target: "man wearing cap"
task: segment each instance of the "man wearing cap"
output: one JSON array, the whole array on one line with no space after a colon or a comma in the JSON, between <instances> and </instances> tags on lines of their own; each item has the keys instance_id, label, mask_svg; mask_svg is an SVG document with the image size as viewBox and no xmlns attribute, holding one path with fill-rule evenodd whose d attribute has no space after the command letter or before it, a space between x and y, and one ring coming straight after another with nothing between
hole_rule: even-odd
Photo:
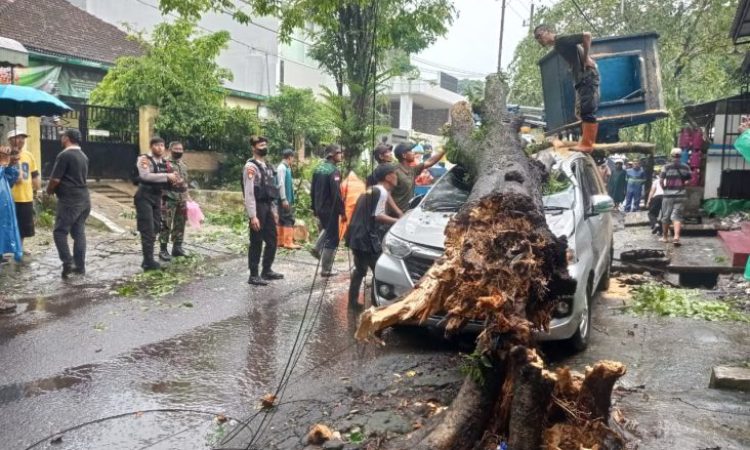
<instances>
[{"instance_id":1,"label":"man wearing cap","mask_svg":"<svg viewBox=\"0 0 750 450\"><path fill-rule=\"evenodd\" d=\"M665 165L661 173L660 182L663 189L661 218L663 229L663 235L660 240L663 242L669 242L669 229L670 223L674 223L674 238L673 242L675 246L681 245L680 241L683 203L686 193L684 189L691 177L691 173L690 168L686 165L681 163L681 156L682 152L680 148L675 148L670 152L673 160L670 164Z\"/></svg>"},{"instance_id":2,"label":"man wearing cap","mask_svg":"<svg viewBox=\"0 0 750 450\"><path fill-rule=\"evenodd\" d=\"M46 191L50 195L56 194L57 198L57 204L53 236L59 257L63 265L61 277L66 278L72 273L81 275L85 274L85 261L86 247L85 224L91 209L89 192L87 186L87 179L89 160L80 148L81 134L78 129L68 129L63 131L60 139L64 150L57 155ZM73 254L71 254L67 239L70 234L73 240Z\"/></svg>"},{"instance_id":3,"label":"man wearing cap","mask_svg":"<svg viewBox=\"0 0 750 450\"><path fill-rule=\"evenodd\" d=\"M277 182L279 193L279 223L277 228L278 236L278 245L283 248L295 250L302 248L294 242L295 209L294 208L295 202L294 187L291 167L294 161L295 153L293 149L285 149L282 153L282 160L277 169Z\"/></svg>"},{"instance_id":4,"label":"man wearing cap","mask_svg":"<svg viewBox=\"0 0 750 450\"><path fill-rule=\"evenodd\" d=\"M154 246L156 238L162 227L162 219L161 215L163 190L172 189L182 189L186 187L178 174L174 172L170 164L164 156L165 150L165 141L159 137L153 137L150 141L150 154L142 155L137 159L136 165L138 173L137 179L138 189L134 197L134 203L136 211L137 228L141 236L141 241L143 260L141 266L144 271L160 270L161 266L154 258Z\"/></svg>"},{"instance_id":5,"label":"man wearing cap","mask_svg":"<svg viewBox=\"0 0 750 450\"><path fill-rule=\"evenodd\" d=\"M369 188L357 201L345 239L347 245L352 251L354 263L354 269L351 276L349 291L349 306L357 307L361 284L367 273L368 268L374 271L382 246L382 239L388 227L398 220L386 213L386 206L390 193L399 182L395 166L388 164L383 164L374 169L373 176L378 181L376 185Z\"/></svg>"},{"instance_id":6,"label":"man wearing cap","mask_svg":"<svg viewBox=\"0 0 750 450\"><path fill-rule=\"evenodd\" d=\"M18 158L19 170L19 175L18 179L12 188L12 194L14 199L17 219L20 235L22 240L35 235L33 202L35 193L41 188L41 180L38 166L32 154L26 150L24 150L27 134L23 131L16 129L8 132L8 142L11 149L11 156Z\"/></svg>"},{"instance_id":7,"label":"man wearing cap","mask_svg":"<svg viewBox=\"0 0 750 450\"><path fill-rule=\"evenodd\" d=\"M325 149L326 159L314 171L311 184L311 190L312 210L319 222L322 234L316 247L320 246L321 271L320 276L329 277L337 274L332 269L337 247L339 243L339 218L344 215L344 203L340 191L341 175L337 166L343 159L343 150L338 144L330 144Z\"/></svg>"},{"instance_id":8,"label":"man wearing cap","mask_svg":"<svg viewBox=\"0 0 750 450\"><path fill-rule=\"evenodd\" d=\"M445 149L440 149L424 162L413 165L415 158L413 151L414 144L408 143L401 143L396 146L394 153L398 161L396 169L396 174L398 177L398 183L394 187L391 193L395 203L401 211L405 211L409 209L409 202L414 195L414 188L416 179L422 171L431 167L441 160L445 153Z\"/></svg>"},{"instance_id":9,"label":"man wearing cap","mask_svg":"<svg viewBox=\"0 0 750 450\"><path fill-rule=\"evenodd\" d=\"M633 167L626 169L627 184L626 199L624 208L625 212L635 212L640 211L640 204L643 190L646 179L646 173L642 167L640 161L636 159L633 162Z\"/></svg>"},{"instance_id":10,"label":"man wearing cap","mask_svg":"<svg viewBox=\"0 0 750 450\"><path fill-rule=\"evenodd\" d=\"M246 211L249 219L249 226L250 244L248 252L249 284L259 286L268 285L268 281L283 279L285 275L272 271L272 265L275 259L277 248L277 227L278 219L277 202L279 198L279 192L275 181L276 175L272 166L266 160L268 150L266 137L252 136L250 141L253 157L247 161L243 171L243 188ZM259 270L262 252L262 271Z\"/></svg>"},{"instance_id":11,"label":"man wearing cap","mask_svg":"<svg viewBox=\"0 0 750 450\"><path fill-rule=\"evenodd\" d=\"M377 145L373 152L373 159L376 163L376 167L385 164L391 164L393 160L392 146L388 144L382 143ZM374 186L377 182L374 177L374 173L367 176L366 185L367 187Z\"/></svg>"}]
</instances>

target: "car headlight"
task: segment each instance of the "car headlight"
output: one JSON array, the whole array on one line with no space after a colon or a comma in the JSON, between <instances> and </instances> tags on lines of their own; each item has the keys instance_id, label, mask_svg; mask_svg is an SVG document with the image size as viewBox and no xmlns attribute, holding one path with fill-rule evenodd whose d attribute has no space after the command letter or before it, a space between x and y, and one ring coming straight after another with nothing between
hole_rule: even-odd
<instances>
[{"instance_id":1,"label":"car headlight","mask_svg":"<svg viewBox=\"0 0 750 450\"><path fill-rule=\"evenodd\" d=\"M402 259L405 258L411 254L411 248L410 244L406 241L395 236L391 233L388 233L385 238L383 244L383 252L388 255Z\"/></svg>"}]
</instances>

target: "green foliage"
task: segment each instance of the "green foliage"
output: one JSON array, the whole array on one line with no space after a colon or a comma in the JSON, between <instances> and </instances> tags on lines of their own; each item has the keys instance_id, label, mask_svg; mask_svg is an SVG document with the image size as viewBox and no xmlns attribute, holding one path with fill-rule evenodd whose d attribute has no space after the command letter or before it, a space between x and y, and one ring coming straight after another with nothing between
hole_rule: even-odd
<instances>
[{"instance_id":1,"label":"green foliage","mask_svg":"<svg viewBox=\"0 0 750 450\"><path fill-rule=\"evenodd\" d=\"M570 180L564 173L560 172L552 172L548 178L547 182L543 187L543 195L552 195L563 191L569 188L571 184Z\"/></svg>"},{"instance_id":2,"label":"green foliage","mask_svg":"<svg viewBox=\"0 0 750 450\"><path fill-rule=\"evenodd\" d=\"M737 3L724 0L698 0L687 2L676 2L672 0L646 0L625 3L625 14L621 14L622 0L603 0L594 2L578 2L586 14L602 34L598 35L579 13L573 2L563 1L539 9L534 22L553 25L561 35L590 31L597 37L632 34L656 31L659 35L659 54L661 63L663 92L670 117L656 122L649 126L640 126L624 130L620 139L656 142L659 153L665 154L673 145L675 135L682 123L683 105L701 102L730 95L738 90L737 73L743 55L731 51L732 44L728 36ZM538 61L547 52L529 34L517 47L510 68L511 80L510 102L528 105L541 105L543 101Z\"/></svg>"},{"instance_id":3,"label":"green foliage","mask_svg":"<svg viewBox=\"0 0 750 450\"><path fill-rule=\"evenodd\" d=\"M205 215L205 220L207 224L228 227L235 235L244 236L248 233L248 220L244 210L238 210L234 211L228 210L217 213L207 212Z\"/></svg>"},{"instance_id":4,"label":"green foliage","mask_svg":"<svg viewBox=\"0 0 750 450\"><path fill-rule=\"evenodd\" d=\"M300 0L292 2L283 2L271 0L245 0L241 4L228 0L160 0L161 11L165 13L174 12L194 20L207 11L228 13L241 23L250 23L250 14L261 16L273 16L280 19L279 38L288 43L296 29L312 43L309 53L336 82L336 114L340 143L348 150L347 154L350 159L355 159L363 152L368 139L367 124L372 122L373 92L381 88L391 77L414 72L404 56L419 52L435 42L438 36L444 35L456 12L451 0L380 0L376 2L363 2L359 0Z\"/></svg>"},{"instance_id":5,"label":"green foliage","mask_svg":"<svg viewBox=\"0 0 750 450\"><path fill-rule=\"evenodd\" d=\"M459 368L460 371L464 376L469 377L479 384L484 384L485 380L485 372L493 367L492 363L488 356L476 349L472 354L462 354L463 360Z\"/></svg>"},{"instance_id":6,"label":"green foliage","mask_svg":"<svg viewBox=\"0 0 750 450\"><path fill-rule=\"evenodd\" d=\"M239 191L239 182L242 170L247 160L253 156L249 143L249 136L260 134L262 129L256 111L236 107L234 108L221 108L213 119L215 124L212 140L217 149L225 155L225 159L222 165L220 175L220 181L225 184L231 184Z\"/></svg>"},{"instance_id":7,"label":"green foliage","mask_svg":"<svg viewBox=\"0 0 750 450\"><path fill-rule=\"evenodd\" d=\"M178 286L186 283L198 277L214 274L216 269L206 264L205 258L197 255L192 255L187 257L176 258L162 270L145 272L138 274L115 288L115 293L120 296L129 297L144 295L151 297L161 297L173 293Z\"/></svg>"},{"instance_id":8,"label":"green foliage","mask_svg":"<svg viewBox=\"0 0 750 450\"><path fill-rule=\"evenodd\" d=\"M137 57L121 57L93 92L90 99L93 104L134 108L146 105L159 107L159 115L154 127L160 132L164 131L177 136L204 136L216 130L221 123L215 119L220 116L225 96L223 82L232 79L232 73L218 66L216 59L231 37L226 31L209 34L197 35L195 31L195 21L179 19L172 23L162 23L156 26L148 41L139 35L131 37L138 40L144 51L144 55Z\"/></svg>"},{"instance_id":9,"label":"green foliage","mask_svg":"<svg viewBox=\"0 0 750 450\"><path fill-rule=\"evenodd\" d=\"M299 89L288 86L281 86L278 94L268 99L267 106L273 117L264 123L264 133L270 140L270 151L279 155L284 148L297 148L296 143L304 137L306 139L305 146L315 148L323 142L330 142L333 138L334 123L329 111L324 104L316 99L311 89Z\"/></svg>"},{"instance_id":10,"label":"green foliage","mask_svg":"<svg viewBox=\"0 0 750 450\"><path fill-rule=\"evenodd\" d=\"M653 314L663 316L698 318L710 321L727 321L750 322L750 315L737 310L733 304L720 301L712 301L706 300L701 296L700 291L668 288L657 284L647 284L636 289L633 298L634 302L630 308L633 312L641 314Z\"/></svg>"}]
</instances>

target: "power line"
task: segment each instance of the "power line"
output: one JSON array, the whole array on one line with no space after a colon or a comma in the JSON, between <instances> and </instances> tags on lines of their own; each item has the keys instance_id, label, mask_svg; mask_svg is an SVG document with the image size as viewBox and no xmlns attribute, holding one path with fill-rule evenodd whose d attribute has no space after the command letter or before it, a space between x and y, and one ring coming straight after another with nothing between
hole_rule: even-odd
<instances>
[{"instance_id":1,"label":"power line","mask_svg":"<svg viewBox=\"0 0 750 450\"><path fill-rule=\"evenodd\" d=\"M573 3L581 15L589 25L596 33L597 35L601 35L601 34L598 29L591 21L585 13L579 4L577 0L572 0Z\"/></svg>"}]
</instances>

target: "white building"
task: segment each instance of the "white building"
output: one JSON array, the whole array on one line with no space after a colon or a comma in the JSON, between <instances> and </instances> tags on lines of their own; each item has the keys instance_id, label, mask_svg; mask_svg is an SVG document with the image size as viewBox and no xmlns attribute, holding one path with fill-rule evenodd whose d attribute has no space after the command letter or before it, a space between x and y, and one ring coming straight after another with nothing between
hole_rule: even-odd
<instances>
[{"instance_id":1,"label":"white building","mask_svg":"<svg viewBox=\"0 0 750 450\"><path fill-rule=\"evenodd\" d=\"M458 89L457 79L440 72L437 80L412 79L398 78L391 82L388 92L390 103L390 110L392 133L392 141L397 142L407 140L424 142L428 141L435 145L439 144L441 140L440 131L443 125L449 121L449 108L457 102L466 98L457 93Z\"/></svg>"}]
</instances>

